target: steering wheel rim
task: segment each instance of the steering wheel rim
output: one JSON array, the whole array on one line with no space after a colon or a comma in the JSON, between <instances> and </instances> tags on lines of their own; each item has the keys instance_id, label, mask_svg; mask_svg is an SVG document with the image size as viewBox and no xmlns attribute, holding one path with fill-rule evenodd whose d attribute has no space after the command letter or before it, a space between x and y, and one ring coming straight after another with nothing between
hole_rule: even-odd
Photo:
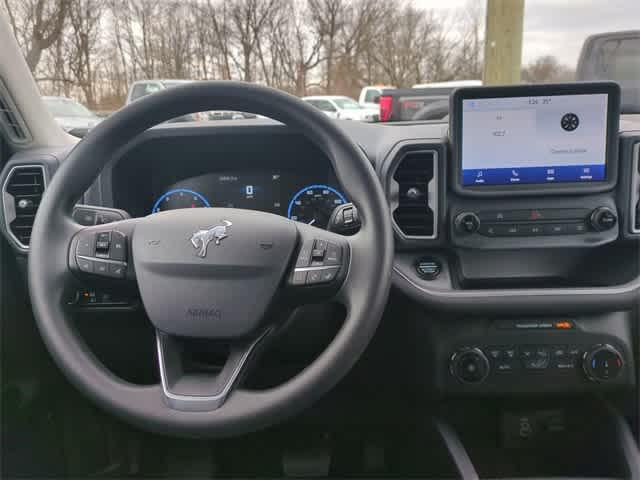
<instances>
[{"instance_id":1,"label":"steering wheel rim","mask_svg":"<svg viewBox=\"0 0 640 480\"><path fill-rule=\"evenodd\" d=\"M104 409L144 429L172 435L204 437L221 437L235 435L265 427L283 420L308 406L331 388L348 372L367 346L379 323L389 292L393 254L393 238L387 203L381 186L370 163L358 146L349 139L332 120L295 97L271 88L239 82L197 82L155 94L129 105L104 121L71 151L48 186L38 210L32 231L28 270L30 295L36 321L46 345L57 364L73 384ZM217 410L193 412L172 409L163 399L160 385L142 386L131 384L115 376L100 363L73 328L63 300L65 286L74 280L68 264L71 240L81 228L70 218L73 206L119 149L145 130L159 123L188 113L216 109L249 111L275 119L299 131L323 151L330 160L340 184L349 186L350 198L357 207L362 224L360 232L349 239L351 254L348 277L339 292L346 309L346 318L342 327L332 342L318 358L298 375L277 387L261 391L234 390L225 404Z\"/></svg>"}]
</instances>

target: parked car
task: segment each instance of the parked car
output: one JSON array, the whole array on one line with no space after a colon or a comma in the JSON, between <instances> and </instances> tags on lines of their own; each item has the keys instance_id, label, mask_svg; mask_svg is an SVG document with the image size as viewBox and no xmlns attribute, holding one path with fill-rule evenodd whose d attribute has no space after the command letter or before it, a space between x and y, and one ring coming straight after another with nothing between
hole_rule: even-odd
<instances>
[{"instance_id":1,"label":"parked car","mask_svg":"<svg viewBox=\"0 0 640 480\"><path fill-rule=\"evenodd\" d=\"M456 87L447 87L408 88L400 89L386 89L382 91L379 98L380 118L380 122L386 122L436 120L443 119L448 115L449 101L449 97Z\"/></svg>"},{"instance_id":2,"label":"parked car","mask_svg":"<svg viewBox=\"0 0 640 480\"><path fill-rule=\"evenodd\" d=\"M393 86L366 86L361 89L359 97L359 103L362 107L369 108L378 108L378 100L381 94L384 89L391 89L396 88Z\"/></svg>"},{"instance_id":3,"label":"parked car","mask_svg":"<svg viewBox=\"0 0 640 480\"><path fill-rule=\"evenodd\" d=\"M130 87L126 101L126 105L147 95L170 88L194 82L195 80L166 79L143 80L134 82ZM248 113L231 111L227 111L217 110L219 111L201 112L195 113L179 117L171 121L172 122L204 121L211 120L230 120L256 118L256 115Z\"/></svg>"},{"instance_id":4,"label":"parked car","mask_svg":"<svg viewBox=\"0 0 640 480\"><path fill-rule=\"evenodd\" d=\"M46 96L42 98L46 106L58 124L67 132L74 136L82 138L87 134L90 129L94 127L102 121L100 117L75 100L67 97L57 96Z\"/></svg>"},{"instance_id":5,"label":"parked car","mask_svg":"<svg viewBox=\"0 0 640 480\"><path fill-rule=\"evenodd\" d=\"M368 108L362 106L352 98L344 96L312 96L308 97L303 97L303 100L317 108L331 118L338 119L372 122L378 121L379 117L379 107Z\"/></svg>"},{"instance_id":6,"label":"parked car","mask_svg":"<svg viewBox=\"0 0 640 480\"><path fill-rule=\"evenodd\" d=\"M640 30L613 32L599 34L588 37L583 45L576 70L576 79L583 81L612 80L619 83L622 91L621 106L623 112L640 114Z\"/></svg>"},{"instance_id":7,"label":"parked car","mask_svg":"<svg viewBox=\"0 0 640 480\"><path fill-rule=\"evenodd\" d=\"M146 96L169 88L175 87L193 82L193 80L165 79L153 79L151 80L143 80L134 82L130 87L125 103L125 105L129 104ZM171 120L169 123L210 120L207 112L199 112L181 116Z\"/></svg>"}]
</instances>

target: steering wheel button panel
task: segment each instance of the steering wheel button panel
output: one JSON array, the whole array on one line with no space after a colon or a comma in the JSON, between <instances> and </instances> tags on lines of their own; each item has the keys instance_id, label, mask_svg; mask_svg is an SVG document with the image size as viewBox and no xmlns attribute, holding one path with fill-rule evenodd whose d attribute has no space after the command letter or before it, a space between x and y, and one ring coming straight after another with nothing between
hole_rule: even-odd
<instances>
[{"instance_id":1,"label":"steering wheel button panel","mask_svg":"<svg viewBox=\"0 0 640 480\"><path fill-rule=\"evenodd\" d=\"M75 258L78 270L82 273L88 273L99 276L117 279L122 279L126 277L127 267L127 238L123 233L115 230L100 231L96 232L93 228L79 232L75 254Z\"/></svg>"},{"instance_id":2,"label":"steering wheel button panel","mask_svg":"<svg viewBox=\"0 0 640 480\"><path fill-rule=\"evenodd\" d=\"M289 279L289 284L293 286L329 284L336 280L343 260L343 248L336 243L328 241L324 239L315 239L312 241L305 241L300 251L296 262L296 266ZM305 261L310 258L310 262ZM313 246L312 250L309 246Z\"/></svg>"}]
</instances>

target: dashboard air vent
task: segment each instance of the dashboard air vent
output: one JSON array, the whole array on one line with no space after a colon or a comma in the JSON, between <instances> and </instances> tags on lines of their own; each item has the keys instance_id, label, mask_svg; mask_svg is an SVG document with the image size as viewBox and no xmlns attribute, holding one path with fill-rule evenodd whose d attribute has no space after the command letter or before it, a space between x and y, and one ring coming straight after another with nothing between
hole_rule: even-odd
<instances>
[{"instance_id":1,"label":"dashboard air vent","mask_svg":"<svg viewBox=\"0 0 640 480\"><path fill-rule=\"evenodd\" d=\"M10 171L3 187L3 200L6 225L8 231L12 238L24 249L28 248L35 215L45 189L45 174L44 167L40 165L23 165L13 167Z\"/></svg>"},{"instance_id":2,"label":"dashboard air vent","mask_svg":"<svg viewBox=\"0 0 640 480\"><path fill-rule=\"evenodd\" d=\"M631 199L630 212L631 225L630 225L632 233L640 234L640 142L635 144L633 151L631 178L631 190L630 195Z\"/></svg>"},{"instance_id":3,"label":"dashboard air vent","mask_svg":"<svg viewBox=\"0 0 640 480\"><path fill-rule=\"evenodd\" d=\"M21 117L15 104L12 100L10 95L4 83L0 80L0 124L5 131L11 141L17 143L25 143L30 141L31 139L25 124Z\"/></svg>"},{"instance_id":4,"label":"dashboard air vent","mask_svg":"<svg viewBox=\"0 0 640 480\"><path fill-rule=\"evenodd\" d=\"M401 153L392 177L397 188L397 201L393 207L393 218L401 234L408 238L429 239L437 238L437 203L438 199L437 188L437 152L433 150L408 150Z\"/></svg>"}]
</instances>

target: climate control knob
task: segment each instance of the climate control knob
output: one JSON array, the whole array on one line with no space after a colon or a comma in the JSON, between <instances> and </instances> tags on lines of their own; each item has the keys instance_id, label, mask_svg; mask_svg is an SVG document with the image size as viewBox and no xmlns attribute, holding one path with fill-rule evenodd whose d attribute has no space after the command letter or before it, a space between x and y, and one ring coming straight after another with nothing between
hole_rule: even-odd
<instances>
[{"instance_id":1,"label":"climate control knob","mask_svg":"<svg viewBox=\"0 0 640 480\"><path fill-rule=\"evenodd\" d=\"M602 382L614 379L620 374L624 364L622 356L615 348L608 344L594 345L589 351L585 352L583 359L583 368L586 375L589 379L595 382Z\"/></svg>"},{"instance_id":2,"label":"climate control knob","mask_svg":"<svg viewBox=\"0 0 640 480\"><path fill-rule=\"evenodd\" d=\"M479 229L480 225L480 219L475 213L471 212L463 212L456 216L454 223L455 230L459 233L465 235L469 235L475 233Z\"/></svg>"},{"instance_id":3,"label":"climate control knob","mask_svg":"<svg viewBox=\"0 0 640 480\"><path fill-rule=\"evenodd\" d=\"M480 383L486 379L490 371L490 365L488 359L480 349L476 348L465 348L453 354L450 361L450 371L452 375L463 383L474 384Z\"/></svg>"},{"instance_id":4,"label":"climate control knob","mask_svg":"<svg viewBox=\"0 0 640 480\"><path fill-rule=\"evenodd\" d=\"M608 230L616 226L617 220L617 216L615 212L611 209L607 207L599 207L594 209L590 217L590 223L593 229L597 231L603 231Z\"/></svg>"}]
</instances>

